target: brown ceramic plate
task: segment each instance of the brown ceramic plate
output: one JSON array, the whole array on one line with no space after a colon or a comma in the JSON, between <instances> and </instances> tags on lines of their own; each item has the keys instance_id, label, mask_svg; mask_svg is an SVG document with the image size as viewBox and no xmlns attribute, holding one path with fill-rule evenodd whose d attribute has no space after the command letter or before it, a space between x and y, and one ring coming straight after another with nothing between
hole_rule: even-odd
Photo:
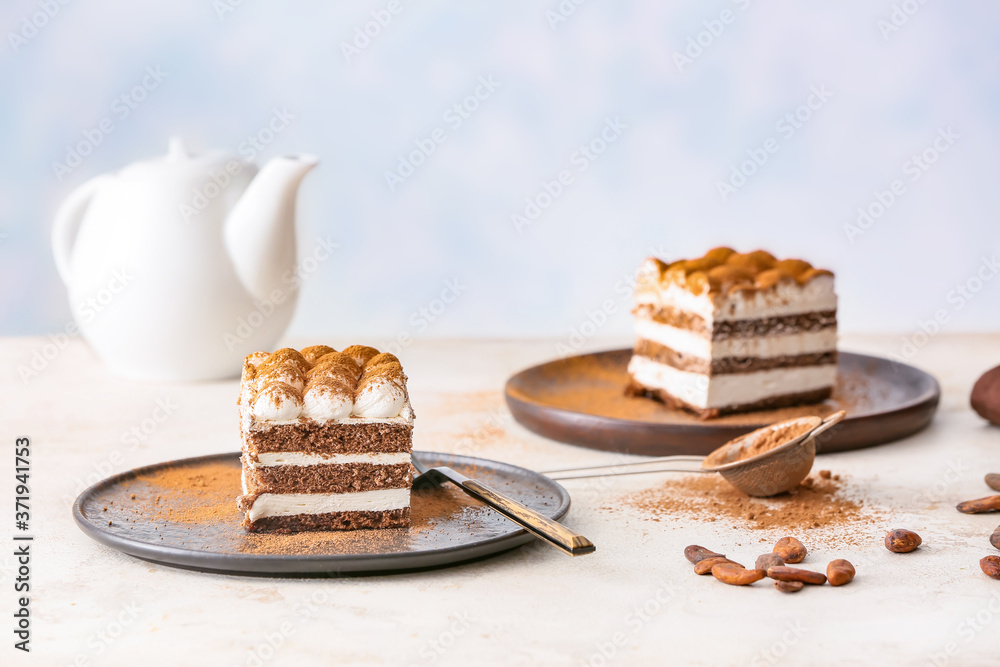
<instances>
[{"instance_id":1,"label":"brown ceramic plate","mask_svg":"<svg viewBox=\"0 0 1000 667\"><path fill-rule=\"evenodd\" d=\"M930 424L940 398L940 386L932 376L911 366L876 357L846 352L839 353L837 385L830 400L814 405L733 415L705 421L683 411L671 409L652 399L625 396L626 369L632 350L622 349L564 358L527 369L511 377L506 384L506 401L514 417L527 428L550 439L596 449L642 455L707 454L730 439L777 421L808 415L824 417L843 408L847 413L846 419L821 437L817 449L822 452L846 451L886 443L915 433Z\"/></svg>"},{"instance_id":2,"label":"brown ceramic plate","mask_svg":"<svg viewBox=\"0 0 1000 667\"><path fill-rule=\"evenodd\" d=\"M309 532L290 535L250 534L238 526L242 517L234 502L240 491L240 461L238 452L172 461L140 468L108 478L84 491L73 505L74 520L88 536L107 546L136 557L182 568L237 574L333 574L357 572L391 572L449 565L505 551L537 539L511 522L450 485L412 492L413 527L404 529ZM556 520L569 510L570 497L561 485L535 472L500 462L448 454L413 452L427 466L446 465L483 482Z\"/></svg>"}]
</instances>

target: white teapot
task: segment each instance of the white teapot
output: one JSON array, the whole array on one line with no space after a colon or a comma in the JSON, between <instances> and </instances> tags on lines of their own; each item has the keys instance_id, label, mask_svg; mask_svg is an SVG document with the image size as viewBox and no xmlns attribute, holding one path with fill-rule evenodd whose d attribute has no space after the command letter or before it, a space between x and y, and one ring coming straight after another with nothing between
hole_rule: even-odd
<instances>
[{"instance_id":1,"label":"white teapot","mask_svg":"<svg viewBox=\"0 0 1000 667\"><path fill-rule=\"evenodd\" d=\"M296 274L295 201L301 180L319 161L309 154L274 158L262 168L220 152L191 155L178 140L172 140L168 156L137 162L84 183L72 193L57 212L53 233L53 249L57 268L68 289L70 302L79 330L98 355L117 374L131 379L177 381L219 379L239 374L244 356L256 350L271 350L292 319L300 281Z\"/></svg>"}]
</instances>

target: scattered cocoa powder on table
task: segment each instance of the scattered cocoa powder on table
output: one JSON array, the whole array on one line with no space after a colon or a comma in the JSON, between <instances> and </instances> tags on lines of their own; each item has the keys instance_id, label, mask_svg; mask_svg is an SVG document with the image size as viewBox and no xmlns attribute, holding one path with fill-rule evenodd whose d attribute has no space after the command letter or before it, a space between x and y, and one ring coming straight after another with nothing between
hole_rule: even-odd
<instances>
[{"instance_id":1,"label":"scattered cocoa powder on table","mask_svg":"<svg viewBox=\"0 0 1000 667\"><path fill-rule=\"evenodd\" d=\"M723 521L738 529L781 531L835 529L841 543L860 544L866 534L878 531L879 511L864 505L863 501L849 497L844 491L845 481L841 476L817 474L806 479L801 486L791 492L770 498L756 498L745 495L717 475L704 475L675 477L653 488L631 494L622 499L622 505L637 510L654 521L662 521L677 517L697 519L708 523ZM619 506L605 506L602 510L617 511Z\"/></svg>"}]
</instances>

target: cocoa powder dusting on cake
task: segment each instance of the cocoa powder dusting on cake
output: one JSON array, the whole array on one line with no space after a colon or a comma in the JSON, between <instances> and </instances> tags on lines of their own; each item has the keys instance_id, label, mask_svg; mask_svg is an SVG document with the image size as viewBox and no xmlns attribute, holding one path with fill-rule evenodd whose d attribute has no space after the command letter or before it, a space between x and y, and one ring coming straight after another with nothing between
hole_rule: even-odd
<instances>
[{"instance_id":1,"label":"cocoa powder dusting on cake","mask_svg":"<svg viewBox=\"0 0 1000 667\"><path fill-rule=\"evenodd\" d=\"M821 473L808 477L797 490L769 498L756 498L745 495L717 475L681 476L654 488L634 493L623 499L623 504L658 522L677 517L700 520L709 524L723 522L738 530L745 529L778 532L797 531L812 531L819 534L831 528L833 538L849 544L858 544L870 531L878 529L879 511L864 504L863 500L849 496L845 479L840 475L825 475ZM617 511L617 506L601 507L605 511Z\"/></svg>"}]
</instances>

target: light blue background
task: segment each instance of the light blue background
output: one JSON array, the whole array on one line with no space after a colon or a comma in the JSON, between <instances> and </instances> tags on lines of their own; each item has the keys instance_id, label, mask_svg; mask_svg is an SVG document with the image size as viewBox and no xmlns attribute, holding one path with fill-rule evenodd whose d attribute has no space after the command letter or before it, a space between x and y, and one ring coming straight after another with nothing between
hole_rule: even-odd
<instances>
[{"instance_id":1,"label":"light blue background","mask_svg":"<svg viewBox=\"0 0 1000 667\"><path fill-rule=\"evenodd\" d=\"M3 2L0 55L0 334L30 334L63 329L70 312L49 251L48 235L54 210L74 186L95 175L164 151L171 134L230 152L265 125L275 107L289 110L296 118L263 153L312 152L323 158L300 193L300 246L308 252L317 236L331 235L340 249L306 281L291 334L305 336L565 336L594 318L596 335L625 333L629 328L627 277L650 251L672 258L696 255L717 243L803 257L837 272L843 330L913 332L939 309L947 310L951 330L1000 329L1000 279L989 281L961 309L949 294L1000 250L997 207L1000 178L1000 6L983 2L927 2L887 37L878 28L903 3L880 0L825 2L586 2L553 28L546 13L560 7L558 1L481 3L401 2L402 10L348 63L340 48L388 2L244 2L222 15L211 2L70 2L16 50L10 38L41 5L37 2ZM863 234L850 243L843 228L902 172L905 160L931 145L939 129L950 125L960 138ZM562 169L573 169L573 184L529 227L519 234L510 219ZM715 185L770 136L780 138L780 149L725 203ZM107 115L117 128L61 183L51 165ZM393 193L383 175L438 126L448 139ZM574 152L616 116L628 127L582 174L571 163ZM782 138L774 124L807 100L811 87L825 86L833 95L791 138ZM443 113L473 92L480 77L492 77L502 85L457 129L444 122ZM138 83L149 65L168 75L125 120L112 114L113 101ZM726 9L734 20L681 72L673 57ZM425 326L417 309L431 306L451 278L466 286L462 295ZM613 310L606 324L595 311Z\"/></svg>"}]
</instances>

